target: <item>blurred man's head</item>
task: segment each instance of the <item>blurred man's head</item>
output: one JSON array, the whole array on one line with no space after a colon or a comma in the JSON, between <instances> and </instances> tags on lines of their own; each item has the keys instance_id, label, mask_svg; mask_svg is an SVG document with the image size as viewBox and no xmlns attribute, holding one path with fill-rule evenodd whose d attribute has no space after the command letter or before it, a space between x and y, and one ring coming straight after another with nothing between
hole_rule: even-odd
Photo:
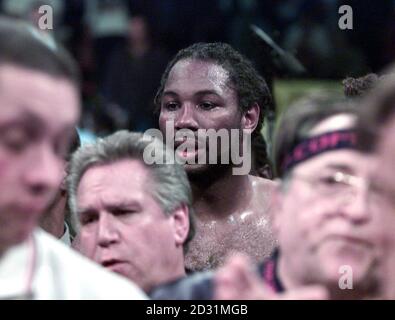
<instances>
[{"instance_id":1,"label":"blurred man's head","mask_svg":"<svg viewBox=\"0 0 395 320\"><path fill-rule=\"evenodd\" d=\"M394 67L389 71L390 75L378 85L376 89L364 102L362 106L363 113L358 124L360 145L363 151L369 153L375 154L377 160L371 174L370 179L371 185L369 207L373 214L378 214L382 215L387 255L389 263L385 265L386 270L383 271L385 288L387 297L391 299L395 299L395 281L394 277L395 255L395 169L395 86Z\"/></svg>"},{"instance_id":2,"label":"blurred man's head","mask_svg":"<svg viewBox=\"0 0 395 320\"><path fill-rule=\"evenodd\" d=\"M171 129L177 132L188 129L196 134L198 129L226 130L229 135L230 129L249 129L259 135L268 105L271 100L270 93L265 81L256 71L250 62L227 44L219 43L198 43L178 52L168 66L162 77L161 84L156 96L155 101L160 110L159 124L161 131L168 134L166 124L173 121ZM207 164L186 165L187 173L199 172L207 168ZM198 152L197 141L189 141L196 149L191 153L180 154L181 157L190 158L195 158ZM182 141L176 141L176 148Z\"/></svg>"},{"instance_id":3,"label":"blurred man's head","mask_svg":"<svg viewBox=\"0 0 395 320\"><path fill-rule=\"evenodd\" d=\"M351 105L347 105L342 101L323 96L316 96L304 100L292 106L285 113L277 131L275 156L277 169L282 181L277 193L277 207L274 214L273 225L278 239L281 256L280 261L280 272L289 285L297 286L313 284L324 284L331 292L339 291L339 278L346 268L351 267L353 280L354 292L373 292L377 284L377 263L380 251L379 245L381 222L377 215L373 215L366 207L368 187L366 181L371 165L371 158L356 151L356 135L354 131L356 116Z\"/></svg>"},{"instance_id":4,"label":"blurred man's head","mask_svg":"<svg viewBox=\"0 0 395 320\"><path fill-rule=\"evenodd\" d=\"M22 242L28 237L36 225L39 218L58 189L62 178L63 157L66 152L79 115L79 104L77 72L72 60L60 47L50 48L25 24L1 17L0 22L0 181L0 199L0 252L15 244Z\"/></svg>"},{"instance_id":5,"label":"blurred man's head","mask_svg":"<svg viewBox=\"0 0 395 320\"><path fill-rule=\"evenodd\" d=\"M144 159L145 150L153 147L155 151L170 155L170 151L157 139L151 140L141 134L121 131L95 143L79 149L73 157L70 168L69 187L70 205L73 213L77 214L80 222L79 237L79 249L83 254L109 269L127 277L147 291L159 284L184 275L184 252L193 235L191 200L191 190L184 170L181 165L166 163L166 157L163 164L147 165Z\"/></svg>"}]
</instances>

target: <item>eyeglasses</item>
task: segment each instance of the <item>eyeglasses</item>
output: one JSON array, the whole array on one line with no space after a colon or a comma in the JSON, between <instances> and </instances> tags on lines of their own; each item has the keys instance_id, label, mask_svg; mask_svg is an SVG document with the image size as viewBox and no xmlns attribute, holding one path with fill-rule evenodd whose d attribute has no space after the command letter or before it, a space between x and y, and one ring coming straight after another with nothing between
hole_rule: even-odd
<instances>
[{"instance_id":1,"label":"eyeglasses","mask_svg":"<svg viewBox=\"0 0 395 320\"><path fill-rule=\"evenodd\" d=\"M355 195L356 189L363 190L364 188L367 189L368 184L365 178L357 176L345 173L345 172L338 171L336 172L322 175L314 176L306 176L298 174L293 174L292 177L308 182L313 188L315 193L325 196L334 197L333 200L339 199L345 199L349 200L351 194Z\"/></svg>"}]
</instances>

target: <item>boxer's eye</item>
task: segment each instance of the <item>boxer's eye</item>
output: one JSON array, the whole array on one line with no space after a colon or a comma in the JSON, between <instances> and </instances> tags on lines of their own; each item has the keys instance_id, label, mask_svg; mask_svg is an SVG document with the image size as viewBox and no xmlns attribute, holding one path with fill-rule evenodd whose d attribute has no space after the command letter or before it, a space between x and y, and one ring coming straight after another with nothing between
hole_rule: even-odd
<instances>
[{"instance_id":1,"label":"boxer's eye","mask_svg":"<svg viewBox=\"0 0 395 320\"><path fill-rule=\"evenodd\" d=\"M174 111L178 109L179 108L179 104L175 102L169 102L164 104L164 108L169 111Z\"/></svg>"},{"instance_id":2,"label":"boxer's eye","mask_svg":"<svg viewBox=\"0 0 395 320\"><path fill-rule=\"evenodd\" d=\"M211 102L203 102L199 104L199 107L204 110L211 110L217 107L217 105Z\"/></svg>"}]
</instances>

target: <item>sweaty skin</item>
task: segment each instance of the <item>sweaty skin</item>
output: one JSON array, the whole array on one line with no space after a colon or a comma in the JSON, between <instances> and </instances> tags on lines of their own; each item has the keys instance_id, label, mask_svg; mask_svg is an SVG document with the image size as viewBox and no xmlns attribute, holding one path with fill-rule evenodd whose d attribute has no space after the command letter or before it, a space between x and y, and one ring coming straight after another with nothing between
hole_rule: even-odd
<instances>
[{"instance_id":1,"label":"sweaty skin","mask_svg":"<svg viewBox=\"0 0 395 320\"><path fill-rule=\"evenodd\" d=\"M270 201L273 189L273 183L269 180L264 179L252 176L246 176L247 180L248 189L234 188L232 192L227 195L223 193L222 203L239 203L240 207L236 207L228 213L223 215L211 215L204 212L204 199L196 199L194 206L197 215L196 222L196 235L190 244L190 248L186 256L185 263L187 269L197 271L214 269L222 265L228 256L237 251L246 253L253 262L257 263L270 256L271 252L277 243L271 231L270 223L269 219Z\"/></svg>"},{"instance_id":2,"label":"sweaty skin","mask_svg":"<svg viewBox=\"0 0 395 320\"><path fill-rule=\"evenodd\" d=\"M232 175L232 165L218 164L190 164L185 166L192 188L194 201L193 206L196 216L196 234L190 245L185 261L186 268L194 271L212 269L220 265L232 251L240 251L249 255L254 262L261 261L270 254L274 246L275 242L269 226L269 218L270 200L274 185L273 181L247 175ZM187 59L177 62L172 69L166 82L161 103L161 109L159 123L162 132L166 133L169 121L173 123L175 133L187 129L195 133L200 129L225 130L229 132L233 129L255 129L259 115L259 110L252 108L250 113L242 113L240 109L237 94L230 84L228 72L220 66L212 62ZM188 156L194 156L197 150Z\"/></svg>"}]
</instances>

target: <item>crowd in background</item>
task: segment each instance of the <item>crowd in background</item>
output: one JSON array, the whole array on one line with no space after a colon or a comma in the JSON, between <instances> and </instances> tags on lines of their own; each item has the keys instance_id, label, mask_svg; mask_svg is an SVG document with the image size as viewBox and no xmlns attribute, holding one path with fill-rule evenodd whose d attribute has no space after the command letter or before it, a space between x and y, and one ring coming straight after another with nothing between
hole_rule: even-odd
<instances>
[{"instance_id":1,"label":"crowd in background","mask_svg":"<svg viewBox=\"0 0 395 320\"><path fill-rule=\"evenodd\" d=\"M0 4L9 17L0 17L0 190L0 299L281 299L395 299L394 179L395 95L394 67L384 68L393 58L390 45L392 2L376 7L353 5L355 29L349 32L338 29L336 9L341 2L323 1L231 1L201 2L175 1L27 1L13 2L2 0ZM326 90L307 95L278 114L273 113L273 81L280 77L295 76L332 80L343 88L342 93ZM54 30L42 30L42 5L49 3L54 10ZM266 122L276 116L278 122L273 137L261 135ZM278 47L251 24L265 30L285 51ZM101 136L94 143L84 144L88 136ZM376 10L384 10L376 22L371 14ZM62 41L72 56L61 45Z\"/></svg>"},{"instance_id":2,"label":"crowd in background","mask_svg":"<svg viewBox=\"0 0 395 320\"><path fill-rule=\"evenodd\" d=\"M394 22L395 4L392 0L369 1L313 0L289 0L283 1L261 0L189 0L88 0L53 0L49 1L31 0L17 1L1 0L0 4L1 12L8 15L22 17L34 22L41 16L36 12L41 4L50 4L54 10L54 29L51 33L67 47L78 61L83 77L84 116L80 125L95 134L102 135L121 128L129 128L140 131L156 126L157 116L153 114L153 100L157 83L169 59L180 49L192 43L222 41L228 43L254 61L259 71L263 72L261 46L252 35L250 25L254 24L260 27L283 48L296 56L306 69L306 73L297 77L323 79L321 78L341 79L347 76L360 76L369 72L376 72L389 63L395 55L395 26ZM353 8L353 29L344 31L338 27L339 14L338 9L344 3ZM147 65L154 65L147 74Z\"/></svg>"}]
</instances>

